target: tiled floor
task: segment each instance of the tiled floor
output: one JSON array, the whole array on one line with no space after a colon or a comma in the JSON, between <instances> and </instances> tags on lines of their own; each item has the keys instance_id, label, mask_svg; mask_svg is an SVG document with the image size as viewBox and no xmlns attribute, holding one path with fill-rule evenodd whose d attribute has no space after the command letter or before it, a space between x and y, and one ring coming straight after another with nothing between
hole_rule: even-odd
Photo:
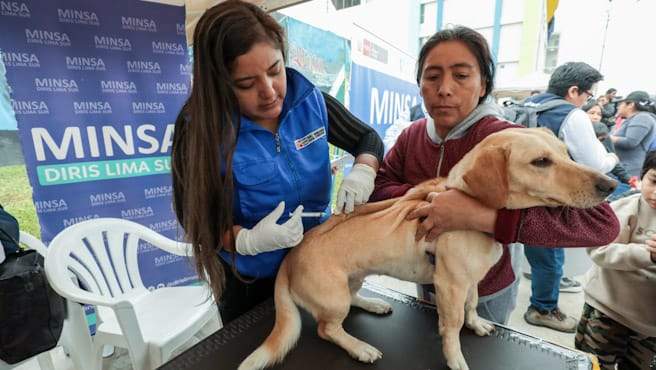
<instances>
[{"instance_id":1,"label":"tiled floor","mask_svg":"<svg viewBox=\"0 0 656 370\"><path fill-rule=\"evenodd\" d=\"M568 334L529 325L522 319L528 305L530 294L530 281L521 277L516 308L511 315L509 326L517 330L566 347L573 347L574 339L574 334ZM583 304L583 293L562 293L559 302L562 311L577 318L580 317ZM382 285L409 295L416 295L415 284L401 281L389 277L376 276L368 278L371 282ZM127 351L123 349L117 349L113 355L103 361L103 370L130 370L131 366ZM71 362L60 349L54 351L54 362L56 370L86 370L84 369L74 369ZM38 363L34 360L15 368L17 370L39 370ZM577 280L581 281L580 275Z\"/></svg>"}]
</instances>

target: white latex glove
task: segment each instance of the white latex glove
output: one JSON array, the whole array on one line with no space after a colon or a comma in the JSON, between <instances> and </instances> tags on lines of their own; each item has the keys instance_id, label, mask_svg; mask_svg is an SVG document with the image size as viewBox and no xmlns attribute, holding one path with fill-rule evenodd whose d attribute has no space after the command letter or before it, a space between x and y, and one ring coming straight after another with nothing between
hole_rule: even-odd
<instances>
[{"instance_id":1,"label":"white latex glove","mask_svg":"<svg viewBox=\"0 0 656 370\"><path fill-rule=\"evenodd\" d=\"M293 247L299 244L303 238L303 226L301 216L304 207L300 204L295 210L290 218L282 226L276 223L283 213L285 208L285 203L283 200L275 209L256 224L252 229L242 228L239 232L236 238L236 248L237 252L243 255L254 255L265 252L281 249Z\"/></svg>"},{"instance_id":2,"label":"white latex glove","mask_svg":"<svg viewBox=\"0 0 656 370\"><path fill-rule=\"evenodd\" d=\"M355 205L359 205L367 202L374 189L374 182L376 175L376 171L371 167L365 164L358 163L353 166L351 172L345 177L337 194L335 213L339 214L343 212L347 214L353 212Z\"/></svg>"}]
</instances>

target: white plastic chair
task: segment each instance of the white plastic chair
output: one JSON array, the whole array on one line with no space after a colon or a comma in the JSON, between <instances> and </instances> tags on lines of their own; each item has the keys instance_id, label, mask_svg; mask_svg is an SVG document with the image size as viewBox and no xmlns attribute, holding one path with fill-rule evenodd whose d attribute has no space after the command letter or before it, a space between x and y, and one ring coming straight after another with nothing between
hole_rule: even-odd
<instances>
[{"instance_id":1,"label":"white plastic chair","mask_svg":"<svg viewBox=\"0 0 656 370\"><path fill-rule=\"evenodd\" d=\"M190 255L189 245L169 239L139 224L126 220L111 218L98 218L75 224L61 231L50 243L45 264L46 273L54 289L61 295L73 301L96 306L97 314L97 329L93 341L95 363L88 370L101 370L101 353L103 345L113 345L128 349L134 370L154 369L169 359L173 351L188 341L193 340L196 333L210 334L222 327L217 308L206 285L168 287L150 291L143 285L138 266L138 247L140 241L145 241L170 253L183 256ZM87 291L71 280L74 275Z\"/></svg>"},{"instance_id":2,"label":"white plastic chair","mask_svg":"<svg viewBox=\"0 0 656 370\"><path fill-rule=\"evenodd\" d=\"M67 317L64 321L62 332L56 348L62 346L65 352L70 354L70 340L74 338L84 340L84 335L80 336L69 332L75 331L74 319L76 308L79 310L81 306L67 300L67 308L68 312ZM31 358L16 364L8 364L0 360L0 370L8 370L19 366L35 358L37 361L41 370L54 370L55 368L52 359L50 350L41 353ZM20 231L19 238L20 243L35 251L45 258L47 252L47 248L39 239L24 231ZM77 368L82 369L82 364L79 360L79 356L73 354L72 358ZM87 339L86 343L89 351L92 349L87 327L86 332ZM80 345L74 348L84 348L84 343L81 341ZM72 307L73 304L78 307Z\"/></svg>"}]
</instances>

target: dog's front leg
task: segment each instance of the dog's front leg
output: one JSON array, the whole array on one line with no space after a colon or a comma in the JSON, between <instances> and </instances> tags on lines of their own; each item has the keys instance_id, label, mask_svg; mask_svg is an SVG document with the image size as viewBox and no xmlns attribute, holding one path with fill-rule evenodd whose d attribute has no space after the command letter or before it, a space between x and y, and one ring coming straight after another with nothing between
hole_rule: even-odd
<instances>
[{"instance_id":1,"label":"dog's front leg","mask_svg":"<svg viewBox=\"0 0 656 370\"><path fill-rule=\"evenodd\" d=\"M480 318L476 310L478 303L478 289L477 285L474 285L469 288L469 292L465 306L465 322L468 328L472 329L477 335L482 336L489 335L494 329L494 325Z\"/></svg>"},{"instance_id":2,"label":"dog's front leg","mask_svg":"<svg viewBox=\"0 0 656 370\"><path fill-rule=\"evenodd\" d=\"M448 367L453 370L468 370L469 368L461 351L460 332L464 322L464 308L469 286L461 281L454 275L449 273L443 263L438 262L434 276L435 289L437 294L438 310L438 326L442 341L443 352L446 359Z\"/></svg>"}]
</instances>

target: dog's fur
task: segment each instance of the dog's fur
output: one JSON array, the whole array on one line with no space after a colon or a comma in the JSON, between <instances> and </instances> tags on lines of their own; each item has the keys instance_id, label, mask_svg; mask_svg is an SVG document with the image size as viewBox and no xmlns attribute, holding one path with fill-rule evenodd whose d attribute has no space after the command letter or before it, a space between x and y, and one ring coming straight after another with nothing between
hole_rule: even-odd
<instances>
[{"instance_id":1,"label":"dog's fur","mask_svg":"<svg viewBox=\"0 0 656 370\"><path fill-rule=\"evenodd\" d=\"M328 221L306 233L302 243L290 251L280 267L275 286L276 319L274 328L263 344L242 363L238 370L260 369L281 361L300 336L301 321L297 305L309 311L318 322L318 335L340 346L356 359L371 363L383 356L379 350L345 332L342 323L352 305L380 315L389 313L392 306L379 299L365 298L357 294L365 277L372 274L381 274L423 284L434 283L438 300L439 332L443 339L443 351L450 369L469 369L460 348L459 332L464 323L479 335L487 335L494 329L493 325L478 317L476 309L478 299L477 284L502 255L502 246L486 234L475 231L452 231L441 234L435 242L415 241L418 220L407 221L406 216L433 195L448 188L458 189L476 198L490 207L515 209L537 206L568 206L585 208L597 205L614 189L614 182L602 174L575 163L569 157L565 147L548 129L505 129L484 139L455 166L446 180L430 180L411 189L405 196L359 207L350 215L332 216ZM435 265L430 264L427 252L435 254Z\"/></svg>"}]
</instances>

